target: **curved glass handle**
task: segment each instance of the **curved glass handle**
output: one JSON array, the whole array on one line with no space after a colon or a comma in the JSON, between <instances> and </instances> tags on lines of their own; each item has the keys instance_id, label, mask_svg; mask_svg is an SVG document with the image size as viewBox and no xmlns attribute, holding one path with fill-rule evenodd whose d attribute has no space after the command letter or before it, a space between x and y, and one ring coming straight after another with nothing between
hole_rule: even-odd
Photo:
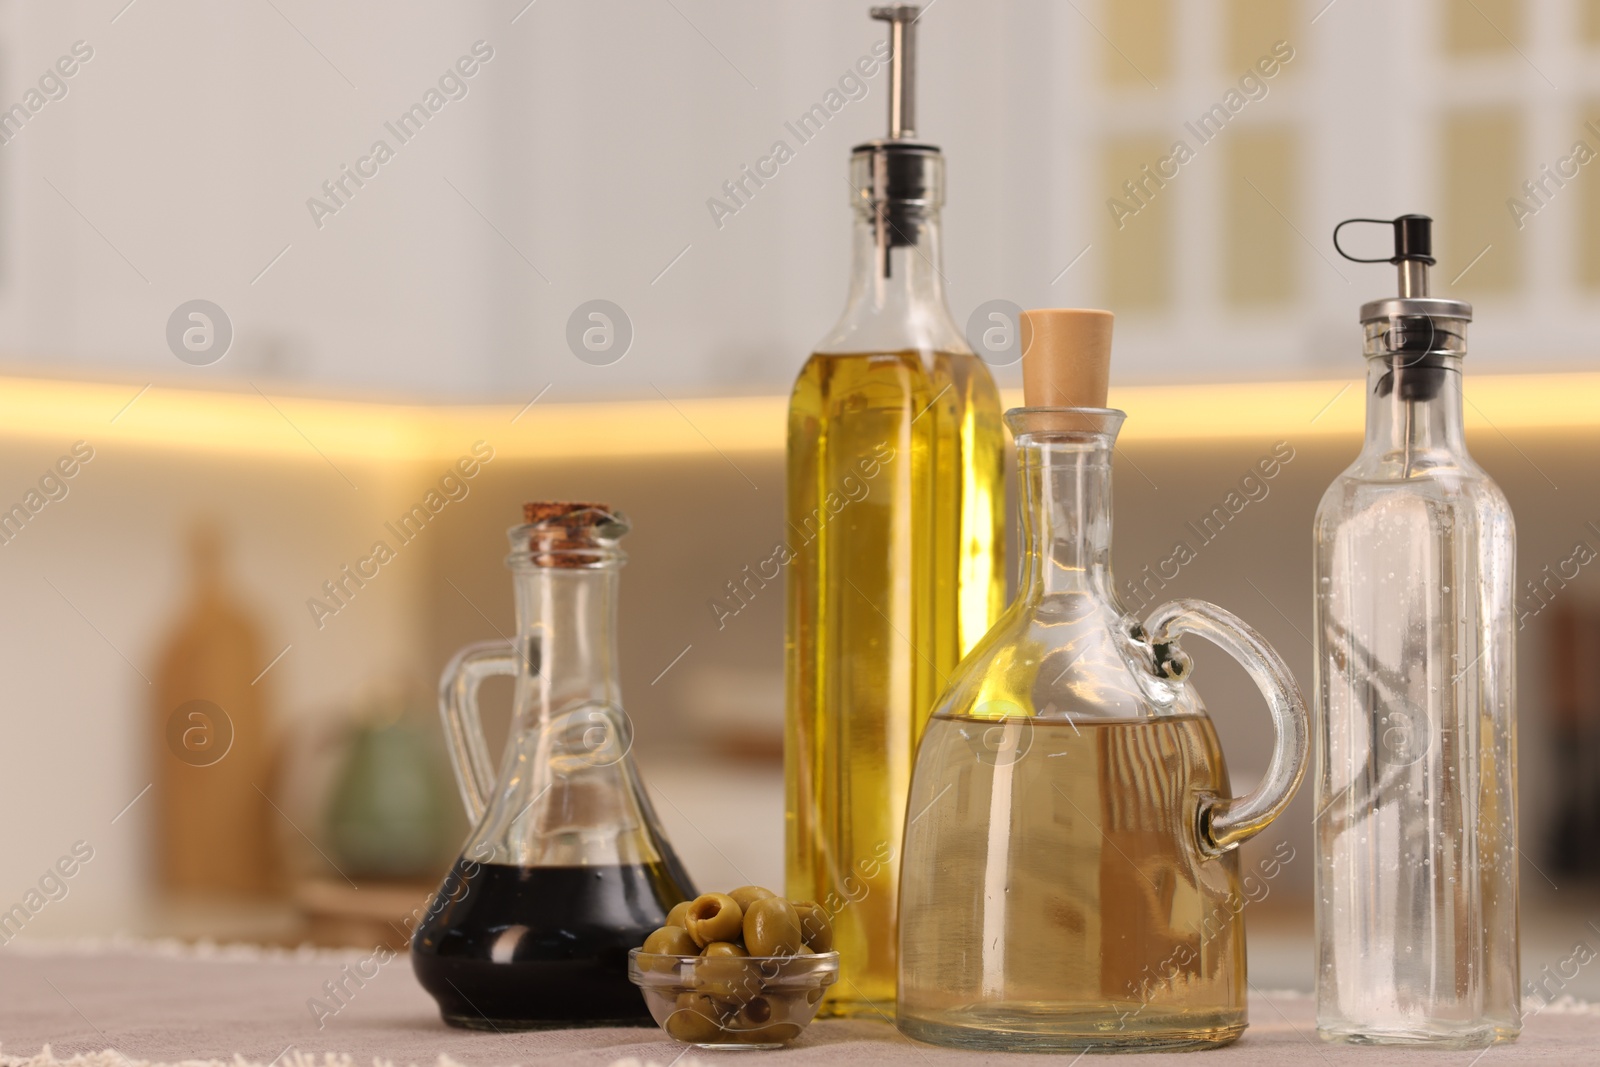
<instances>
[{"instance_id":1,"label":"curved glass handle","mask_svg":"<svg viewBox=\"0 0 1600 1067\"><path fill-rule=\"evenodd\" d=\"M1284 810L1296 792L1305 771L1309 747L1309 719L1304 699L1290 670L1274 649L1252 628L1230 612L1204 601L1185 599L1162 604L1150 614L1140 633L1131 634L1134 646L1143 650L1144 665L1153 677L1147 692L1166 695L1165 704L1176 698L1175 684L1187 678L1193 664L1177 645L1178 635L1188 633L1201 636L1223 648L1241 664L1265 697L1276 732L1276 744L1267 771L1254 790L1242 797L1208 798L1201 805L1198 832L1203 853L1222 853L1261 831Z\"/></svg>"},{"instance_id":2,"label":"curved glass handle","mask_svg":"<svg viewBox=\"0 0 1600 1067\"><path fill-rule=\"evenodd\" d=\"M466 646L455 655L442 673L439 691L440 710L452 764L467 812L475 826L482 818L495 783L477 702L477 691L483 680L492 675L516 675L522 663L509 642L489 641Z\"/></svg>"}]
</instances>

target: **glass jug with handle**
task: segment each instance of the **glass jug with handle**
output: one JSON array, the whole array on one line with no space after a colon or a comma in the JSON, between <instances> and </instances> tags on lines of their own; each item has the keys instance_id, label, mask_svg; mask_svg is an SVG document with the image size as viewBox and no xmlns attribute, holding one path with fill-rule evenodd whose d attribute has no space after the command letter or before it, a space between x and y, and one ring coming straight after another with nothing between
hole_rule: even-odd
<instances>
[{"instance_id":1,"label":"glass jug with handle","mask_svg":"<svg viewBox=\"0 0 1600 1067\"><path fill-rule=\"evenodd\" d=\"M556 502L525 505L526 523L509 530L517 609L516 639L470 645L455 656L442 675L440 703L456 777L475 828L411 940L413 969L452 1026L498 1030L610 1025L654 1025L644 1002L627 977L627 956L694 889L658 823L631 755L632 727L621 706L616 635L618 573L625 559L617 541L630 530L626 517L604 505ZM494 777L478 712L477 687L491 674L515 679L513 717L498 776Z\"/></svg>"},{"instance_id":2,"label":"glass jug with handle","mask_svg":"<svg viewBox=\"0 0 1600 1067\"><path fill-rule=\"evenodd\" d=\"M1018 597L952 676L921 742L912 781L902 871L898 1025L907 1035L942 1045L1007 1050L1200 1048L1232 1041L1246 1026L1246 977L1237 844L1262 830L1290 801L1304 772L1309 739L1306 706L1287 666L1261 637L1229 612L1199 600L1173 600L1138 622L1118 602L1111 576L1111 459L1123 412L1107 409L1023 408L1006 415L1019 447L1025 551ZM1278 733L1268 772L1252 792L1233 798L1214 728L1190 682L1191 664L1177 640L1188 633L1206 638L1236 657L1262 691Z\"/></svg>"}]
</instances>

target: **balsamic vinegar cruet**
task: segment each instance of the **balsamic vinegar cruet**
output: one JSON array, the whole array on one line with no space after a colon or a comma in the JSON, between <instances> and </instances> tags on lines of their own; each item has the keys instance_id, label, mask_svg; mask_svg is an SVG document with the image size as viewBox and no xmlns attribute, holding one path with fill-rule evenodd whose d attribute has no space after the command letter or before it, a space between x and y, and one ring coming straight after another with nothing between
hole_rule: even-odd
<instances>
[{"instance_id":1,"label":"balsamic vinegar cruet","mask_svg":"<svg viewBox=\"0 0 1600 1067\"><path fill-rule=\"evenodd\" d=\"M617 543L630 528L624 515L600 504L555 502L526 504L526 523L510 530L518 618L515 642L488 642L464 648L445 670L441 683L441 708L457 778L475 829L412 939L414 972L452 1026L500 1030L609 1025L652 1025L644 1002L627 977L627 953L664 922L671 908L695 892L660 828L631 756L631 729L620 702L616 634L617 574L625 558ZM478 684L491 673L515 678L513 719L498 778L491 776L476 700Z\"/></svg>"}]
</instances>

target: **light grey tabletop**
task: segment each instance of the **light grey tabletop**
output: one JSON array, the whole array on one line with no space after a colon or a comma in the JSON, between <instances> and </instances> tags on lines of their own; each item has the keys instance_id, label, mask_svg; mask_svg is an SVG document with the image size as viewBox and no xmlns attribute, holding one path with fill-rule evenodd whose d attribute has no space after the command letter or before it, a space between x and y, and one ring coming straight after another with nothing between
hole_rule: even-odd
<instances>
[{"instance_id":1,"label":"light grey tabletop","mask_svg":"<svg viewBox=\"0 0 1600 1067\"><path fill-rule=\"evenodd\" d=\"M363 953L166 949L143 945L53 950L12 945L0 949L0 1067L28 1064L41 1067L75 1060L82 1067L199 1061L310 1067L332 1054L336 1064L434 1065L442 1058L471 1067L518 1064L612 1064L629 1058L644 1064L744 1063L770 1059L793 1065L815 1063L914 1064L1023 1062L1013 1055L964 1053L911 1042L885 1023L826 1021L815 1023L793 1047L779 1052L701 1052L673 1042L656 1029L608 1029L502 1034L461 1031L442 1025L431 1000L416 983L404 955L389 963L353 994L337 1014L320 1019L309 1003ZM1503 1064L1600 1064L1600 1007L1561 1001L1529 1018L1521 1038L1513 1044L1465 1052L1352 1048L1322 1045L1313 1032L1311 999L1303 994L1256 991L1250 999L1250 1029L1238 1043L1195 1060L1185 1053L1156 1054L1135 1059L1216 1067L1301 1063L1491 1067Z\"/></svg>"}]
</instances>

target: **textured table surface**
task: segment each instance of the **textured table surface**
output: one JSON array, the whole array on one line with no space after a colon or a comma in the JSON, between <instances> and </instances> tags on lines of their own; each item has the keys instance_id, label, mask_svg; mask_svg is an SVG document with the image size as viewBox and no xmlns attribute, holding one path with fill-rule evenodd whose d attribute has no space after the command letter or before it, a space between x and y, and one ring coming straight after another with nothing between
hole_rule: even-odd
<instances>
[{"instance_id":1,"label":"textured table surface","mask_svg":"<svg viewBox=\"0 0 1600 1067\"><path fill-rule=\"evenodd\" d=\"M339 1063L437 1064L441 1057L471 1067L518 1064L610 1064L630 1058L644 1064L742 1063L768 1059L794 1065L815 1063L914 1064L1026 1062L1013 1055L963 1053L910 1042L888 1025L869 1022L818 1022L791 1049L768 1053L699 1052L674 1043L655 1029L577 1030L505 1035L454 1030L443 1025L403 956L385 965L337 1013L319 1020L307 1001L324 995L323 985L363 958L361 953L157 950L147 946L49 951L12 945L0 950L0 1067L73 1061L92 1067L192 1060L302 1067L333 1057ZM1238 1043L1213 1053L1148 1055L1143 1060L1221 1067L1238 1064L1427 1064L1437 1067L1512 1064L1600 1064L1600 1007L1561 1002L1530 1018L1516 1044L1466 1052L1361 1049L1322 1045L1313 1034L1311 999L1303 994L1267 992L1250 997L1250 1029Z\"/></svg>"}]
</instances>

